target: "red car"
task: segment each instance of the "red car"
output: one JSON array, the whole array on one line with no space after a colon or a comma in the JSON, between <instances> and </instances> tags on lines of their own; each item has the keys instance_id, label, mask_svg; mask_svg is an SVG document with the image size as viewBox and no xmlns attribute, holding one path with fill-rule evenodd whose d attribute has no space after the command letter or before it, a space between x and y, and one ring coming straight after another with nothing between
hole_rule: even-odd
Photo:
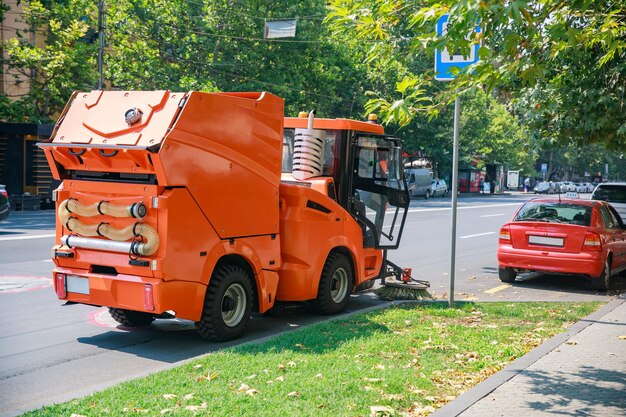
<instances>
[{"instance_id":1,"label":"red car","mask_svg":"<svg viewBox=\"0 0 626 417\"><path fill-rule=\"evenodd\" d=\"M513 282L519 272L534 271L545 273L585 275L589 277L589 286L594 289L608 290L612 276L626 269L626 226L617 212L608 202L572 199L538 198L529 201L522 205L511 221L501 227L497 254L499 265L499 279L504 282Z\"/></svg>"}]
</instances>

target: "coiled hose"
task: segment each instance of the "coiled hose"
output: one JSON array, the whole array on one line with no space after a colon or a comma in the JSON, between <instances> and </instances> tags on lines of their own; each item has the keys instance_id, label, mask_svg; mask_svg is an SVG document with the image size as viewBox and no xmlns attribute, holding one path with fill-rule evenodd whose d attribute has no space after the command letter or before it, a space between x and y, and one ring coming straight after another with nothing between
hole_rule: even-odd
<instances>
[{"instance_id":1,"label":"coiled hose","mask_svg":"<svg viewBox=\"0 0 626 417\"><path fill-rule=\"evenodd\" d=\"M145 207L141 202L130 206L117 206L104 202L97 203L87 206L81 204L75 199L69 199L62 202L59 206L57 214L60 222L66 226L68 230L87 237L100 236L117 241L127 241L139 236L143 237L146 241L140 244L131 245L132 251L135 255L145 256L149 256L153 254L157 251L159 244L159 237L157 231L149 225L138 222L121 229L116 229L106 222L90 225L81 222L77 217L71 216L72 213L87 217L91 217L101 214L105 214L115 217L139 217L132 215L133 209L137 215L143 213L140 217L144 217L146 212Z\"/></svg>"}]
</instances>

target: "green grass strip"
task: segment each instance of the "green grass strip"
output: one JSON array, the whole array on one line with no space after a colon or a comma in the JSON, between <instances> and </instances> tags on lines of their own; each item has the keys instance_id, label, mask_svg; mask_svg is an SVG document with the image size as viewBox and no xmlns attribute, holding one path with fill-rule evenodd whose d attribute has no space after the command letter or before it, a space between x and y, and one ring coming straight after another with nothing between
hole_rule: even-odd
<instances>
[{"instance_id":1,"label":"green grass strip","mask_svg":"<svg viewBox=\"0 0 626 417\"><path fill-rule=\"evenodd\" d=\"M498 371L514 360L597 309L601 302L573 302L569 303L495 303L461 304L451 310L440 304L402 306L317 324L285 334L259 344L248 344L204 356L176 368L124 383L86 397L24 414L28 416L179 416L391 416L396 415L425 416Z\"/></svg>"}]
</instances>

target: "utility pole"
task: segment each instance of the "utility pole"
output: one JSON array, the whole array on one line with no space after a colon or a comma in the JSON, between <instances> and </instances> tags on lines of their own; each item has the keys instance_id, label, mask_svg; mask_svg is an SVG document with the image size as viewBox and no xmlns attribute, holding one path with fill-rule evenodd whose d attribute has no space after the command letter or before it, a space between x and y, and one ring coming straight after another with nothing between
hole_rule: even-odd
<instances>
[{"instance_id":1,"label":"utility pole","mask_svg":"<svg viewBox=\"0 0 626 417\"><path fill-rule=\"evenodd\" d=\"M104 0L99 0L98 5L98 30L99 40L97 61L98 69L99 76L97 90L103 90L103 56L105 43L104 40Z\"/></svg>"}]
</instances>

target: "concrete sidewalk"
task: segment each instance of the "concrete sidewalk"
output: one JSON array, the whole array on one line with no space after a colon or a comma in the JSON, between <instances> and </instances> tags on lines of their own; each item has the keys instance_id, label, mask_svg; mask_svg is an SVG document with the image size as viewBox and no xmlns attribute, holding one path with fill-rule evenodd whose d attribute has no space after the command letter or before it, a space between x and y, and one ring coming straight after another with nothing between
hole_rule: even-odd
<instances>
[{"instance_id":1,"label":"concrete sidewalk","mask_svg":"<svg viewBox=\"0 0 626 417\"><path fill-rule=\"evenodd\" d=\"M505 416L509 417L568 416L626 417L626 294L621 295L598 311L575 324L565 333L555 336L499 372L435 412L430 417L458 416L463 417L486 417Z\"/></svg>"}]
</instances>

